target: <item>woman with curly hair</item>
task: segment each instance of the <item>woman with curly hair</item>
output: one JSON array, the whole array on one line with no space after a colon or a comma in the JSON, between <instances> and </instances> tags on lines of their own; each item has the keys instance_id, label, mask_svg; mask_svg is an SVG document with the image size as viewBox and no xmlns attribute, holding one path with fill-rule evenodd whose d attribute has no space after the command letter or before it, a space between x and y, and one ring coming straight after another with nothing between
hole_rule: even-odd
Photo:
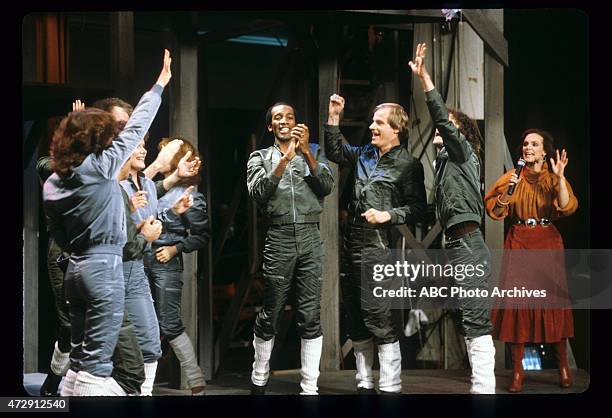
<instances>
[{"instance_id":1,"label":"woman with curly hair","mask_svg":"<svg viewBox=\"0 0 612 418\"><path fill-rule=\"evenodd\" d=\"M122 267L122 256L126 235L124 204L117 176L121 168L134 151L152 123L161 102L161 93L171 78L169 50L165 50L163 68L155 85L142 97L123 130L110 113L97 109L88 109L71 113L63 119L54 134L51 147L54 174L45 182L43 191L44 205L49 231L60 247L71 254L65 278L65 292L70 304L71 332L70 377L74 383L73 396L106 395L113 392L110 388L118 384L111 376L113 367L111 357L116 344L124 312L124 283Z\"/></svg>"},{"instance_id":2,"label":"woman with curly hair","mask_svg":"<svg viewBox=\"0 0 612 418\"><path fill-rule=\"evenodd\" d=\"M154 296L162 335L168 340L176 355L186 376L188 386L194 395L203 395L206 385L203 373L199 367L192 343L185 331L180 315L181 307L181 294L183 283L183 253L189 253L204 248L209 241L210 231L205 198L201 192L193 192L193 205L179 217L171 218L164 215L177 199L191 186L196 185L199 181L199 175L181 179L179 183L172 187L159 199L157 208L158 216L163 222L162 235L152 243L151 250L145 254L144 261L147 275L154 285ZM198 152L190 142L180 137L182 145L171 161L158 170L166 179L174 173L182 159L189 154L187 161L192 161L199 158ZM171 138L163 138L158 145L160 150L171 142Z\"/></svg>"}]
</instances>

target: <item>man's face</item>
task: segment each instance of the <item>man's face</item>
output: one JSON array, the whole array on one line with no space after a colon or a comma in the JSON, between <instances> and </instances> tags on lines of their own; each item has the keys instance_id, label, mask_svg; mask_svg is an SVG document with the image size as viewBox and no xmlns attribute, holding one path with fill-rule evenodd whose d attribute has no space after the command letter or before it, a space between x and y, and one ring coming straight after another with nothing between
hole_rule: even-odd
<instances>
[{"instance_id":1,"label":"man's face","mask_svg":"<svg viewBox=\"0 0 612 418\"><path fill-rule=\"evenodd\" d=\"M278 105L273 107L271 113L271 125L268 126L268 130L274 134L275 138L282 142L286 142L291 140L291 129L296 126L294 110L291 106L283 105Z\"/></svg>"},{"instance_id":2,"label":"man's face","mask_svg":"<svg viewBox=\"0 0 612 418\"><path fill-rule=\"evenodd\" d=\"M117 106L114 106L110 112L114 118L117 122L124 122L124 123L128 121L129 117L128 113L122 108Z\"/></svg>"},{"instance_id":3,"label":"man's face","mask_svg":"<svg viewBox=\"0 0 612 418\"><path fill-rule=\"evenodd\" d=\"M389 107L383 107L375 112L372 123L369 127L372 134L372 139L371 143L378 148L387 149L395 143L399 144L399 130L392 128L388 122L388 118L391 108Z\"/></svg>"},{"instance_id":4,"label":"man's face","mask_svg":"<svg viewBox=\"0 0 612 418\"><path fill-rule=\"evenodd\" d=\"M145 158L147 154L147 150L146 149L144 140L141 140L137 148L131 156L129 160L130 167L130 171L135 171L137 172L145 169Z\"/></svg>"}]
</instances>

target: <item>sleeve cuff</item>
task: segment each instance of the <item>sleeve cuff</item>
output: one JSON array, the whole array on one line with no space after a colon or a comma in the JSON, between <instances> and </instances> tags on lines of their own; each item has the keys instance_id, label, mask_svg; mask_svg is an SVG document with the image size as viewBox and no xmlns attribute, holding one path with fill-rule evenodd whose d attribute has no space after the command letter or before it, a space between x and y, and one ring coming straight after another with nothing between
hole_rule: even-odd
<instances>
[{"instance_id":1,"label":"sleeve cuff","mask_svg":"<svg viewBox=\"0 0 612 418\"><path fill-rule=\"evenodd\" d=\"M277 186L281 179L281 177L277 177L274 173L273 171L269 173L268 178L271 183Z\"/></svg>"},{"instance_id":2,"label":"sleeve cuff","mask_svg":"<svg viewBox=\"0 0 612 418\"><path fill-rule=\"evenodd\" d=\"M177 255L183 252L184 244L182 243L177 243L175 246L177 251Z\"/></svg>"},{"instance_id":3,"label":"sleeve cuff","mask_svg":"<svg viewBox=\"0 0 612 418\"><path fill-rule=\"evenodd\" d=\"M160 97L163 92L164 88L164 87L156 83L152 88L151 91L160 95Z\"/></svg>"},{"instance_id":4,"label":"sleeve cuff","mask_svg":"<svg viewBox=\"0 0 612 418\"><path fill-rule=\"evenodd\" d=\"M322 126L324 126L324 130L334 133L338 133L340 132L340 128L339 125L330 125L326 123Z\"/></svg>"},{"instance_id":5,"label":"sleeve cuff","mask_svg":"<svg viewBox=\"0 0 612 418\"><path fill-rule=\"evenodd\" d=\"M425 92L426 101L434 101L437 99L442 99L439 93L436 88L433 89L427 92Z\"/></svg>"},{"instance_id":6,"label":"sleeve cuff","mask_svg":"<svg viewBox=\"0 0 612 418\"><path fill-rule=\"evenodd\" d=\"M398 218L398 216L395 210L393 209L387 211L390 215L390 219L389 223L392 224L397 224Z\"/></svg>"}]
</instances>

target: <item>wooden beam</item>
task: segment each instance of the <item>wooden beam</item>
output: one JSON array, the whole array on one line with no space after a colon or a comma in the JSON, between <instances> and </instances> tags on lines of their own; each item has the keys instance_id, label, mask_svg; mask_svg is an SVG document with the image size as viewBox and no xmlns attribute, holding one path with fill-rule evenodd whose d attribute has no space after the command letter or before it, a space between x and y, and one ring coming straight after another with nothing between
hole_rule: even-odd
<instances>
[{"instance_id":1,"label":"wooden beam","mask_svg":"<svg viewBox=\"0 0 612 418\"><path fill-rule=\"evenodd\" d=\"M462 15L475 31L482 39L492 52L493 56L505 66L509 66L508 49L508 45L506 40L503 35L503 24L501 25L502 30L499 29L500 26L489 17L495 14L501 15L503 20L503 9L480 10L478 9L462 9Z\"/></svg>"},{"instance_id":2,"label":"wooden beam","mask_svg":"<svg viewBox=\"0 0 612 418\"><path fill-rule=\"evenodd\" d=\"M331 194L325 198L323 210L320 223L321 235L325 248L325 256L323 268L323 282L321 298L321 322L324 334L321 362L321 371L339 370L340 362L339 293L339 238L338 215L338 185L336 184ZM327 118L329 96L336 91L338 70L337 53L337 34L335 26L331 20L325 20L321 25L318 32L326 42L320 44L319 73L319 101L318 105L319 123L319 145L324 149L323 136L324 138L323 125ZM338 168L337 164L330 162L330 167L336 180L338 179Z\"/></svg>"},{"instance_id":3,"label":"wooden beam","mask_svg":"<svg viewBox=\"0 0 612 418\"><path fill-rule=\"evenodd\" d=\"M39 310L39 273L38 269L39 263L39 227L39 203L41 190L36 169L37 153L31 153L29 160L24 166L23 189L23 268L24 311L23 322L24 373L31 373L38 372L38 340L39 322L38 318ZM42 131L30 126L33 135L40 135ZM24 139L29 136L30 132L24 132ZM35 137L32 141L37 143L39 139ZM32 124L43 123L41 120Z\"/></svg>"},{"instance_id":4,"label":"wooden beam","mask_svg":"<svg viewBox=\"0 0 612 418\"><path fill-rule=\"evenodd\" d=\"M412 9L410 10L343 10L347 12L364 13L383 15L392 16L403 16L420 17L431 18L436 20L440 20L444 19L440 9Z\"/></svg>"},{"instance_id":5,"label":"wooden beam","mask_svg":"<svg viewBox=\"0 0 612 418\"><path fill-rule=\"evenodd\" d=\"M212 138L210 132L210 124L208 98L208 67L206 61L208 57L205 47L200 47L198 55L198 72L199 110L200 108L198 123L200 153L205 165L203 170L204 182L203 186L206 197L209 222L211 226L211 235L209 243L205 249L198 252L199 263L198 282L198 338L199 346L198 350L201 367L206 379L212 379L216 369L214 343L213 310L213 280L215 268L213 256L213 250L214 239L212 233L212 226L214 222L212 210L213 206L212 186L211 181Z\"/></svg>"},{"instance_id":6,"label":"wooden beam","mask_svg":"<svg viewBox=\"0 0 612 418\"><path fill-rule=\"evenodd\" d=\"M135 103L134 81L135 77L134 23L133 12L110 12L110 47L111 55L110 59L111 67L111 79L119 95L131 103Z\"/></svg>"},{"instance_id":7,"label":"wooden beam","mask_svg":"<svg viewBox=\"0 0 612 418\"><path fill-rule=\"evenodd\" d=\"M188 139L198 149L198 50L196 44L182 38L174 49L173 56L173 79L169 85L170 91L170 129L171 135L179 135ZM186 332L196 347L198 341L197 334L198 324L197 252L183 254L183 281L181 313ZM183 375L181 387L186 388L186 381Z\"/></svg>"}]
</instances>

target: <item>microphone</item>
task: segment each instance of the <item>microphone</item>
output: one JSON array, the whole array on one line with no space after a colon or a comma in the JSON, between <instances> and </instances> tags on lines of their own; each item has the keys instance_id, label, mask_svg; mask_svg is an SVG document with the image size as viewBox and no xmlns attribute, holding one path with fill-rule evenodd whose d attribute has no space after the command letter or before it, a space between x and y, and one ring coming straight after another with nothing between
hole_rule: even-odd
<instances>
[{"instance_id":1,"label":"microphone","mask_svg":"<svg viewBox=\"0 0 612 418\"><path fill-rule=\"evenodd\" d=\"M516 176L519 177L522 170L525 165L525 161L521 158L522 159L519 159L517 163L517 167L515 171ZM511 184L508 190L508 196L512 195L516 186L516 184Z\"/></svg>"}]
</instances>

